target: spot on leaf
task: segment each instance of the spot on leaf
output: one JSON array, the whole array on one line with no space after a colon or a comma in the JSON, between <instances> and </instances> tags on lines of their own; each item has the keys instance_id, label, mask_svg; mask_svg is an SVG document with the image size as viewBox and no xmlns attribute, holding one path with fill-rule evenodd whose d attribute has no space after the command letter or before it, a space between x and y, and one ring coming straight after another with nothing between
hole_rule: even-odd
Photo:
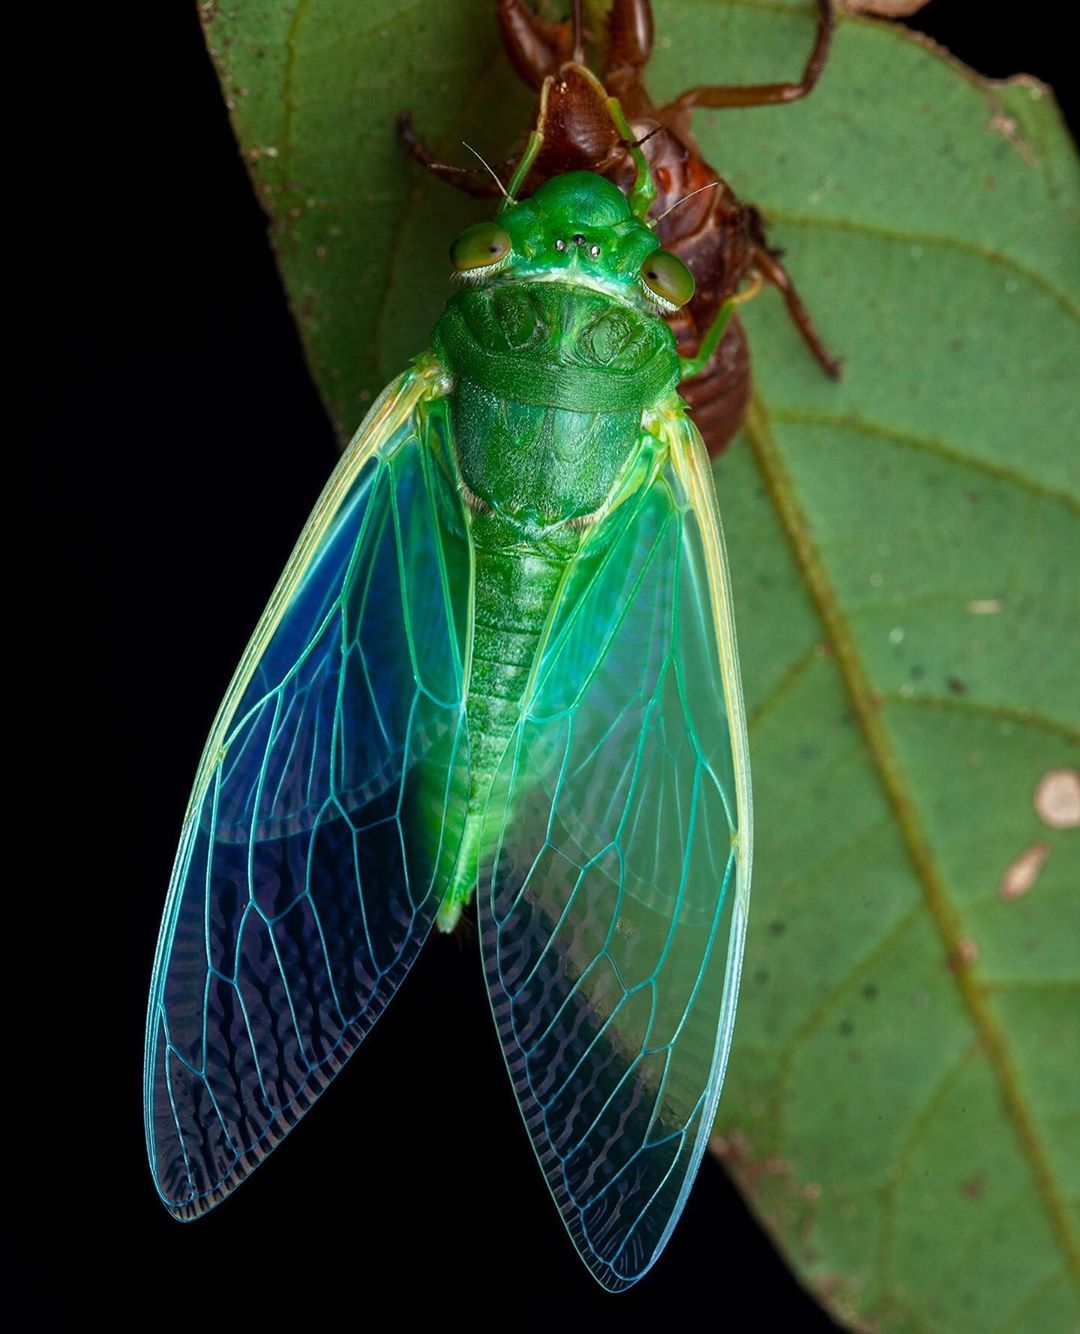
<instances>
[{"instance_id":1,"label":"spot on leaf","mask_svg":"<svg viewBox=\"0 0 1080 1334\"><path fill-rule=\"evenodd\" d=\"M1050 852L1050 845L1046 842L1039 842L1025 849L1007 868L1000 883L1000 893L1002 898L1010 901L1018 898L1027 893L1034 884L1044 863Z\"/></svg>"},{"instance_id":2,"label":"spot on leaf","mask_svg":"<svg viewBox=\"0 0 1080 1334\"><path fill-rule=\"evenodd\" d=\"M1075 769L1064 768L1050 771L1043 775L1036 787L1033 798L1035 812L1045 824L1054 829L1068 829L1080 826L1080 774Z\"/></svg>"}]
</instances>

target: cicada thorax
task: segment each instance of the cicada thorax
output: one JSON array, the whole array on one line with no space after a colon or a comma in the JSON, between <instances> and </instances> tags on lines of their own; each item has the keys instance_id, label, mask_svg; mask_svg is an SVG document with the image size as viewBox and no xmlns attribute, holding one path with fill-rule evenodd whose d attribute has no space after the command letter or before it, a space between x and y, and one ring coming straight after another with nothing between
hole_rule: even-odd
<instances>
[{"instance_id":1,"label":"cicada thorax","mask_svg":"<svg viewBox=\"0 0 1080 1334\"><path fill-rule=\"evenodd\" d=\"M455 377L451 401L455 461L464 495L473 515L473 542L478 549L527 549L546 559L565 560L577 553L583 533L606 504L640 443L642 412L669 397L678 382L678 361L672 334L660 320L580 284L547 280L462 289L451 299L434 332L434 350Z\"/></svg>"}]
</instances>

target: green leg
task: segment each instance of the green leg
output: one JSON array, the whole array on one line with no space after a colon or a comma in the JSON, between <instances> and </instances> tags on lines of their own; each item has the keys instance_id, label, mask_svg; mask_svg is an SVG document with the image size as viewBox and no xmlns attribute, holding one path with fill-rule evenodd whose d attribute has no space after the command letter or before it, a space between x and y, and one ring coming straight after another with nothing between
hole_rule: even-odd
<instances>
[{"instance_id":1,"label":"green leg","mask_svg":"<svg viewBox=\"0 0 1080 1334\"><path fill-rule=\"evenodd\" d=\"M656 196L656 189L647 160L643 151L634 141L634 135L617 99L609 96L606 100L609 112L616 127L623 139L636 165L637 173L635 184L630 193L629 200L634 216L643 222Z\"/></svg>"},{"instance_id":2,"label":"green leg","mask_svg":"<svg viewBox=\"0 0 1080 1334\"><path fill-rule=\"evenodd\" d=\"M535 129L531 134L524 153L513 175L507 191L507 196L500 208L500 212L517 203L517 195L529 173L542 146L544 139L542 132Z\"/></svg>"},{"instance_id":3,"label":"green leg","mask_svg":"<svg viewBox=\"0 0 1080 1334\"><path fill-rule=\"evenodd\" d=\"M719 344L731 315L737 303L729 299L723 304L700 344L696 355L692 357L680 357L681 372L680 379L686 380L700 373L708 363Z\"/></svg>"}]
</instances>

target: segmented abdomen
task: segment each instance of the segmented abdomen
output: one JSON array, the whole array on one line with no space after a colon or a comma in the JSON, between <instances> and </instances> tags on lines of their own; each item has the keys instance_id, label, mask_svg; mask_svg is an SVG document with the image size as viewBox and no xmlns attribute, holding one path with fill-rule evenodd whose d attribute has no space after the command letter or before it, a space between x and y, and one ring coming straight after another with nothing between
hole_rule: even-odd
<instances>
[{"instance_id":1,"label":"segmented abdomen","mask_svg":"<svg viewBox=\"0 0 1080 1334\"><path fill-rule=\"evenodd\" d=\"M537 655L564 570L564 564L526 551L491 551L478 547L475 551L475 590L470 669L466 706L469 754L467 791L455 792L456 803L464 806L461 836L443 897L439 921L444 930L453 928L462 907L470 901L481 865L493 851L504 816L506 799L499 789L508 786L508 771L502 763L518 726Z\"/></svg>"},{"instance_id":2,"label":"segmented abdomen","mask_svg":"<svg viewBox=\"0 0 1080 1334\"><path fill-rule=\"evenodd\" d=\"M486 802L491 783L518 720L537 651L563 572L563 564L528 552L493 552L476 550L476 583L471 672L466 706L472 765L469 810L478 812Z\"/></svg>"}]
</instances>

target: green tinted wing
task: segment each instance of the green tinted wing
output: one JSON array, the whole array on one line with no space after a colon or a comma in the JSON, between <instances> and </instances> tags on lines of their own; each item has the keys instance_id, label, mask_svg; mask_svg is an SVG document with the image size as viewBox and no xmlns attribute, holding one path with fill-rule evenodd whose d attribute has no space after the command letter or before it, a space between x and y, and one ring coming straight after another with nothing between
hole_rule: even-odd
<instances>
[{"instance_id":1,"label":"green tinted wing","mask_svg":"<svg viewBox=\"0 0 1080 1334\"><path fill-rule=\"evenodd\" d=\"M377 403L330 480L243 658L209 738L184 825L161 929L149 1003L145 1073L146 1136L151 1166L161 1198L176 1217L192 1218L212 1207L259 1163L303 1115L381 1014L430 930L438 904L440 838L455 838L447 810L452 776L464 753L460 613L468 602L468 561L458 494L438 466L430 445L444 412L423 372L408 372Z\"/></svg>"},{"instance_id":2,"label":"green tinted wing","mask_svg":"<svg viewBox=\"0 0 1080 1334\"><path fill-rule=\"evenodd\" d=\"M503 764L508 801L495 863L481 876L479 906L485 967L496 1022L519 1102L543 1169L570 1234L595 1278L614 1291L634 1283L656 1260L682 1209L713 1123L731 1037L748 902L751 837L745 730L720 529L711 479L697 431L681 414L663 421L653 478L594 527L578 558L548 639L525 718Z\"/></svg>"}]
</instances>

